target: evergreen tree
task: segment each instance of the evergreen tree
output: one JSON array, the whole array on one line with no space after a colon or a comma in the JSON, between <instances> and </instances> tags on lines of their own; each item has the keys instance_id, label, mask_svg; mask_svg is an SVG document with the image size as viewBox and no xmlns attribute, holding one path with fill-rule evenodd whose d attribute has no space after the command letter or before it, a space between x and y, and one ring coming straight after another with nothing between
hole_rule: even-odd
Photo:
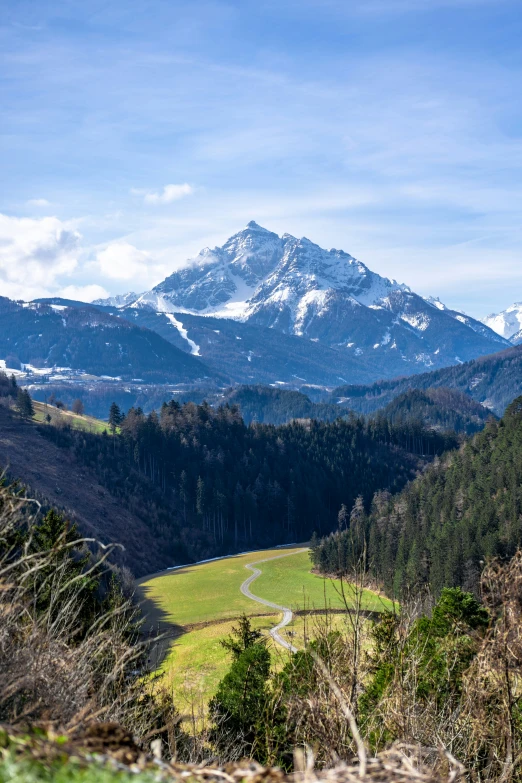
<instances>
[{"instance_id":1,"label":"evergreen tree","mask_svg":"<svg viewBox=\"0 0 522 783\"><path fill-rule=\"evenodd\" d=\"M243 746L244 750L243 755L249 755L265 762L265 752L266 732L264 720L269 695L268 682L270 674L270 654L265 645L255 644L249 646L235 658L229 671L220 682L215 696L208 705L213 725L211 732L211 740L218 751L226 753L233 747Z\"/></svg>"},{"instance_id":2,"label":"evergreen tree","mask_svg":"<svg viewBox=\"0 0 522 783\"><path fill-rule=\"evenodd\" d=\"M338 513L337 519L338 523L338 530L340 531L347 528L348 524L349 516L347 508L345 504L343 503Z\"/></svg>"},{"instance_id":3,"label":"evergreen tree","mask_svg":"<svg viewBox=\"0 0 522 783\"><path fill-rule=\"evenodd\" d=\"M34 407L29 393L26 389L18 388L17 395L16 407L22 418L27 420L31 419L34 415Z\"/></svg>"},{"instance_id":4,"label":"evergreen tree","mask_svg":"<svg viewBox=\"0 0 522 783\"><path fill-rule=\"evenodd\" d=\"M96 601L95 594L99 583L97 578L82 575L86 571L90 556L88 551L80 551L72 546L80 537L75 525L70 523L64 516L52 508L34 528L30 542L30 549L34 552L50 552L47 567L38 569L34 585L35 601L40 612L51 608L51 619L53 615L54 596L53 579L59 570L62 589L66 581L70 581L72 594L83 594L82 612L78 618L80 636L87 631L93 614L96 610Z\"/></svg>"},{"instance_id":5,"label":"evergreen tree","mask_svg":"<svg viewBox=\"0 0 522 783\"><path fill-rule=\"evenodd\" d=\"M121 411L119 407L116 402L113 402L110 407L109 414L108 423L111 431L113 435L115 434L117 429L121 424L123 419Z\"/></svg>"},{"instance_id":6,"label":"evergreen tree","mask_svg":"<svg viewBox=\"0 0 522 783\"><path fill-rule=\"evenodd\" d=\"M246 650L256 644L262 643L263 639L262 633L258 630L252 628L250 618L243 614L240 618L238 626L232 628L231 634L220 641L221 646L228 651L232 653L233 657L237 660L242 654Z\"/></svg>"}]
</instances>

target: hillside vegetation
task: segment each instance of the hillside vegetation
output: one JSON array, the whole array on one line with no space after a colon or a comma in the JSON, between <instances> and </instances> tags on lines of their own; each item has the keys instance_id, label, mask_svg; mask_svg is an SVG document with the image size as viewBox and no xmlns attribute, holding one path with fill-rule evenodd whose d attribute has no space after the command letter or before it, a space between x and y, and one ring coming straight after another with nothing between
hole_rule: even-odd
<instances>
[{"instance_id":1,"label":"hillside vegetation","mask_svg":"<svg viewBox=\"0 0 522 783\"><path fill-rule=\"evenodd\" d=\"M420 429L433 429L443 431L447 431L471 435L482 430L488 419L492 416L496 418L494 413L461 392L443 387L424 390L413 389L400 394L386 406L378 411L373 417L383 418L389 421L392 425L410 427Z\"/></svg>"},{"instance_id":2,"label":"hillside vegetation","mask_svg":"<svg viewBox=\"0 0 522 783\"><path fill-rule=\"evenodd\" d=\"M63 426L98 434L105 432L110 432L107 422L101 420L84 414L80 415L68 410L60 409L44 403L33 401L34 411L35 409L34 421L42 424L47 423L53 426Z\"/></svg>"},{"instance_id":3,"label":"hillside vegetation","mask_svg":"<svg viewBox=\"0 0 522 783\"><path fill-rule=\"evenodd\" d=\"M491 557L512 558L522 541L522 398L518 398L509 406L500 422L490 420L485 429L457 451L451 452L433 465L395 497L383 492L375 494L370 515L358 518L357 525L326 538L314 548L313 557L317 566L325 572L346 571L358 560L365 542L368 567L371 574L385 585L388 594L404 595L405 591L418 590L427 584L436 596L446 586L459 586L476 591L483 561Z\"/></svg>"},{"instance_id":4,"label":"hillside vegetation","mask_svg":"<svg viewBox=\"0 0 522 783\"><path fill-rule=\"evenodd\" d=\"M457 780L463 774L470 783L518 783L522 766L522 737L519 695L522 669L522 552L515 547L520 538L522 398L512 403L501 422L492 421L459 450L438 458L396 497L378 491L368 515L362 495L356 498L351 511L343 504L337 516L338 533L313 544L313 553L337 554L329 563L347 574L346 604L336 584L311 573L306 552L277 553L278 559L261 563L254 594L280 603L321 604L316 624L307 627L302 648L277 655L265 633L278 618L258 615L252 621L242 613L243 596L230 592L235 581L241 582L240 560L266 560L263 552L184 568L145 582L149 590L158 582L162 594L156 619L172 625L177 682L153 676L157 639L151 647L139 633L128 573L108 563L114 547L83 540L68 517L30 502L17 485L0 488L0 776L10 781L43 773L71 783L107 779L107 763L145 775L156 766L156 778L200 776L204 764L206 780L242 780L245 776L235 762L245 757L289 771L313 766L329 781ZM163 410L179 440L163 442L183 455L186 442L193 448L196 433L207 450L194 453L201 467L218 442L224 455L215 462L228 465L224 444L246 445L255 456L258 437L267 465L273 436L280 453L292 453L290 433L308 454L317 443L337 459L346 458L333 436L350 437L351 460L373 445L398 456L411 432L395 428L388 422L353 420L319 427L319 440L306 441L314 426L246 427L234 410L224 408L209 415L208 405ZM154 487L154 472L164 480L159 446L165 423L134 411L114 437L30 422L31 400L11 379L0 378L0 393L6 405L16 399L16 413L1 405L3 443L11 450L19 431L28 468L32 457L55 456L38 450L37 439L63 452L62 468L68 479L78 451L98 443L96 472L103 473L112 459L142 461L143 487ZM459 541L476 546L473 555L501 554L473 578L472 593L446 584L460 575ZM367 590L368 578L387 580L374 569L390 562L391 589L404 597L399 610ZM283 774L251 765L252 783ZM180 668L189 664L208 679L200 684ZM195 689L205 707L205 720L197 722ZM142 439L134 443L124 431L128 421ZM72 477L85 489L94 472ZM340 602L340 614L324 610L327 602ZM332 776L319 770L346 761ZM187 492L179 497L187 512L191 501ZM182 768L178 760L198 762L199 767ZM287 637L299 648L301 635ZM147 539L137 536L137 543L145 550ZM208 631L213 623L222 637ZM212 772L209 765L227 765Z\"/></svg>"},{"instance_id":5,"label":"hillside vegetation","mask_svg":"<svg viewBox=\"0 0 522 783\"><path fill-rule=\"evenodd\" d=\"M236 408L170 403L157 414L144 415L138 408L130 410L114 438L49 427L42 428L40 434L74 456L76 460L95 473L114 502L140 516L155 541L149 562L159 548L161 555L156 565L183 563L254 547L305 539L315 530L326 532L335 527L340 504L351 505L360 494L368 504L377 489L386 488L392 491L401 488L424 462L406 450L410 445L419 455L441 453L456 440L427 432L422 450L410 441L401 428L375 426L358 419L332 423L291 424L280 428L265 425L245 426ZM139 561L132 566L140 576L144 571Z\"/></svg>"},{"instance_id":6,"label":"hillside vegetation","mask_svg":"<svg viewBox=\"0 0 522 783\"><path fill-rule=\"evenodd\" d=\"M518 346L506 350L457 365L409 377L400 377L393 380L383 380L367 386L355 385L345 385L337 387L331 394L331 402L342 401L342 405L360 413L371 413L385 406L399 395L411 389L427 389L441 387L451 388L464 393L499 415L503 414L508 404L522 392L522 346Z\"/></svg>"},{"instance_id":7,"label":"hillside vegetation","mask_svg":"<svg viewBox=\"0 0 522 783\"><path fill-rule=\"evenodd\" d=\"M346 411L340 410L338 406L334 404L318 403L312 402L308 396L297 391L283 390L266 386L258 385L254 386L241 386L235 389L231 389L226 392L224 398L230 405L237 405L245 422L249 425L252 421L277 425L284 424L294 419L313 419L332 422L341 415L346 415Z\"/></svg>"}]
</instances>

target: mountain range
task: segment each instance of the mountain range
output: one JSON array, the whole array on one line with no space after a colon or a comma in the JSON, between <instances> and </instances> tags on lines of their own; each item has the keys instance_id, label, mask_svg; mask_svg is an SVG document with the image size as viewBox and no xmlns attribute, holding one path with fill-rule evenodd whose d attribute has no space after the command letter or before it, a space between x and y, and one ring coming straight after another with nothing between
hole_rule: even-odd
<instances>
[{"instance_id":1,"label":"mountain range","mask_svg":"<svg viewBox=\"0 0 522 783\"><path fill-rule=\"evenodd\" d=\"M331 383L331 374L351 380L370 374L377 378L408 374L459 363L510 346L510 342L486 324L448 308L437 299L425 299L406 286L372 272L364 264L340 249L325 250L307 239L285 234L281 237L252 221L220 247L205 250L154 288L139 295L129 294L93 303L129 320L151 327L178 347L229 373L231 377L242 382L289 381L293 378L310 383ZM273 356L279 344L288 361L296 353L291 372ZM291 344L284 341L283 336L301 339ZM331 368L329 372L322 369L320 358Z\"/></svg>"},{"instance_id":2,"label":"mountain range","mask_svg":"<svg viewBox=\"0 0 522 783\"><path fill-rule=\"evenodd\" d=\"M322 401L336 404L347 409L366 414L382 409L399 396L411 390L453 389L464 394L484 407L501 416L514 398L522 395L522 345L518 345L491 355L478 358L465 363L410 376L388 380L382 380L370 385L344 385L321 397Z\"/></svg>"},{"instance_id":3,"label":"mountain range","mask_svg":"<svg viewBox=\"0 0 522 783\"><path fill-rule=\"evenodd\" d=\"M281 237L252 221L220 247L208 248L149 291L138 294L132 292L87 304L73 300L43 299L28 303L0 299L0 358L39 368L65 367L99 376L157 383L249 384L336 387L343 384L370 384L378 380L412 375L457 364L507 348L512 344L499 330L445 306L439 299L425 299L402 283L380 276L345 251L335 249L325 250L307 239L285 234Z\"/></svg>"}]
</instances>

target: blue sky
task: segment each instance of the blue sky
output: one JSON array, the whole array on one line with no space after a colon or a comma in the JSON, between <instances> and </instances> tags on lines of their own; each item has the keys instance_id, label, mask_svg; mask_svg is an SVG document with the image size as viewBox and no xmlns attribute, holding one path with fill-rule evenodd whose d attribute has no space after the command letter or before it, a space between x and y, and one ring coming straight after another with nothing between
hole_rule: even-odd
<instances>
[{"instance_id":1,"label":"blue sky","mask_svg":"<svg viewBox=\"0 0 522 783\"><path fill-rule=\"evenodd\" d=\"M58 293L84 298L150 287L205 246L219 244L252 219L275 231L304 235L324 246L343 248L373 269L479 317L522 299L522 1L508 0L244 0L240 2L161 0L3 0L0 11L0 163L3 185L0 198L0 294L23 297Z\"/></svg>"}]
</instances>

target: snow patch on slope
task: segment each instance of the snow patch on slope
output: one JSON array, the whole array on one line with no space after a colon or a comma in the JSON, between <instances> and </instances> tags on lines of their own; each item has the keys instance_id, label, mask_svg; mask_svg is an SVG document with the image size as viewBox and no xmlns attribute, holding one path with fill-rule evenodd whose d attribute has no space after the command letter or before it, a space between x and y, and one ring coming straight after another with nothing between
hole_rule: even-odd
<instances>
[{"instance_id":1,"label":"snow patch on slope","mask_svg":"<svg viewBox=\"0 0 522 783\"><path fill-rule=\"evenodd\" d=\"M403 313L400 317L402 320L406 322L415 329L419 331L425 331L428 327L430 323L430 320L428 316L422 313L418 314L407 314Z\"/></svg>"},{"instance_id":2,"label":"snow patch on slope","mask_svg":"<svg viewBox=\"0 0 522 783\"><path fill-rule=\"evenodd\" d=\"M310 290L300 299L295 310L294 325L294 334L301 336L303 333L303 326L305 321L311 310L314 315L321 316L327 312L327 305L330 291L326 290Z\"/></svg>"},{"instance_id":3,"label":"snow patch on slope","mask_svg":"<svg viewBox=\"0 0 522 783\"><path fill-rule=\"evenodd\" d=\"M169 313L165 313L165 315L172 325L177 329L181 336L189 345L191 349L191 354L195 356L201 356L200 347L192 340L188 336L187 330L183 326L182 322L176 319L174 315Z\"/></svg>"}]
</instances>

